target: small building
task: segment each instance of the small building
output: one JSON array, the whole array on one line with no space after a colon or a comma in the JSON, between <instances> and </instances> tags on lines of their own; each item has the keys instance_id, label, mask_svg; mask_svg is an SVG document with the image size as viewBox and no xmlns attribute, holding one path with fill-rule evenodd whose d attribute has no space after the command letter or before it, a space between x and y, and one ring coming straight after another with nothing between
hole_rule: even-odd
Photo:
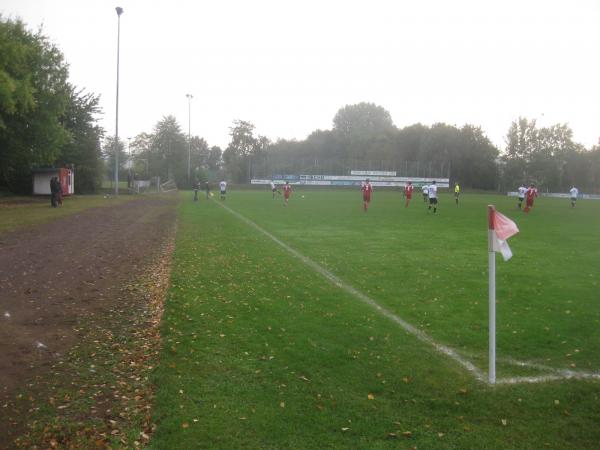
<instances>
[{"instance_id":1,"label":"small building","mask_svg":"<svg viewBox=\"0 0 600 450\"><path fill-rule=\"evenodd\" d=\"M67 168L40 168L32 170L33 191L33 195L51 195L50 186L50 181L52 177L58 177L62 188L63 195L66 196L74 194L74 173L73 169Z\"/></svg>"}]
</instances>

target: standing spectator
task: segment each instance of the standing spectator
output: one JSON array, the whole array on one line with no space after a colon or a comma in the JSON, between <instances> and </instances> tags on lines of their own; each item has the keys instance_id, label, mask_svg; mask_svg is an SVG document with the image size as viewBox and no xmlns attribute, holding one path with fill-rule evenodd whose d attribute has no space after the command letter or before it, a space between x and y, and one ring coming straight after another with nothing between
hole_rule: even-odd
<instances>
[{"instance_id":1,"label":"standing spectator","mask_svg":"<svg viewBox=\"0 0 600 450\"><path fill-rule=\"evenodd\" d=\"M404 196L406 200L405 203L405 207L406 209L409 205L410 201L412 197L413 188L412 183L413 182L409 181L408 182L404 189Z\"/></svg>"},{"instance_id":2,"label":"standing spectator","mask_svg":"<svg viewBox=\"0 0 600 450\"><path fill-rule=\"evenodd\" d=\"M575 206L579 191L578 190L574 185L570 190L571 203L572 207L576 207Z\"/></svg>"},{"instance_id":3,"label":"standing spectator","mask_svg":"<svg viewBox=\"0 0 600 450\"><path fill-rule=\"evenodd\" d=\"M371 199L371 195L373 190L368 177L363 184L361 188L361 190L363 194L363 207L365 212L367 212Z\"/></svg>"},{"instance_id":4,"label":"standing spectator","mask_svg":"<svg viewBox=\"0 0 600 450\"><path fill-rule=\"evenodd\" d=\"M198 200L198 193L200 188L200 184L198 179L196 179L193 184L194 198L194 202L197 202Z\"/></svg>"},{"instance_id":5,"label":"standing spectator","mask_svg":"<svg viewBox=\"0 0 600 450\"><path fill-rule=\"evenodd\" d=\"M51 203L51 206L56 208L58 206L57 197L58 189L57 182L57 178L53 176L50 180Z\"/></svg>"},{"instance_id":6,"label":"standing spectator","mask_svg":"<svg viewBox=\"0 0 600 450\"><path fill-rule=\"evenodd\" d=\"M518 189L518 209L520 209L522 208L522 204L524 200L527 189L527 188L523 186L523 184L522 183Z\"/></svg>"},{"instance_id":7,"label":"standing spectator","mask_svg":"<svg viewBox=\"0 0 600 450\"><path fill-rule=\"evenodd\" d=\"M205 183L206 200L207 199L209 199L211 193L210 192L210 185L208 181L208 179Z\"/></svg>"},{"instance_id":8,"label":"standing spectator","mask_svg":"<svg viewBox=\"0 0 600 450\"><path fill-rule=\"evenodd\" d=\"M283 193L284 197L285 205L287 206L289 198L292 192L292 187L289 183L287 180L283 188L284 194Z\"/></svg>"},{"instance_id":9,"label":"standing spectator","mask_svg":"<svg viewBox=\"0 0 600 450\"><path fill-rule=\"evenodd\" d=\"M422 187L422 191L423 201L427 203L428 199L428 185L423 185Z\"/></svg>"},{"instance_id":10,"label":"standing spectator","mask_svg":"<svg viewBox=\"0 0 600 450\"><path fill-rule=\"evenodd\" d=\"M457 181L455 184L454 190L454 194L456 206L458 206L459 203L460 187Z\"/></svg>"},{"instance_id":11,"label":"standing spectator","mask_svg":"<svg viewBox=\"0 0 600 450\"><path fill-rule=\"evenodd\" d=\"M58 177L55 177L56 189L57 193L56 194L56 199L58 206L62 206L63 202L63 195L62 197L63 192L62 185Z\"/></svg>"},{"instance_id":12,"label":"standing spectator","mask_svg":"<svg viewBox=\"0 0 600 450\"><path fill-rule=\"evenodd\" d=\"M526 206L524 210L525 214L529 212L533 206L534 200L534 198L538 196L538 192L534 184L531 184L529 188L527 190L525 195L526 197Z\"/></svg>"},{"instance_id":13,"label":"standing spectator","mask_svg":"<svg viewBox=\"0 0 600 450\"><path fill-rule=\"evenodd\" d=\"M437 187L436 182L437 181L433 180L431 185L428 187L428 191L429 205L428 210L431 210L433 206L433 213L435 214L437 210L438 199L437 196Z\"/></svg>"},{"instance_id":14,"label":"standing spectator","mask_svg":"<svg viewBox=\"0 0 600 450\"><path fill-rule=\"evenodd\" d=\"M221 200L225 200L226 198L226 192L227 182L224 180L223 180L219 183L220 191L220 198Z\"/></svg>"}]
</instances>

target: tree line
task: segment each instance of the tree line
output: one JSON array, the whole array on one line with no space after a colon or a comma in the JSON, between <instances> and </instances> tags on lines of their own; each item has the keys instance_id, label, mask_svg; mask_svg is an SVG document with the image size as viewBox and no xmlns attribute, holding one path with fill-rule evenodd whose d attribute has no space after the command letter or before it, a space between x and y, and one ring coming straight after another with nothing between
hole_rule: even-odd
<instances>
[{"instance_id":1,"label":"tree line","mask_svg":"<svg viewBox=\"0 0 600 450\"><path fill-rule=\"evenodd\" d=\"M467 188L500 191L514 190L518 185L534 183L545 191L567 192L573 184L587 192L600 193L600 143L588 149L573 140L573 132L567 124L557 124L547 127L538 127L536 121L521 117L511 123L505 138L507 148L502 152L492 143L479 126L468 124L461 127L440 123L429 126L418 123L402 128L395 127L389 113L382 107L369 102L345 106L336 113L331 130L316 130L303 140L279 140L271 143L263 136L254 137L254 126L248 121L235 121L231 129L231 141L224 153L224 166L232 180L245 183L249 178L268 178L275 174L347 174L351 170L378 170L395 171L399 176L416 177L447 177Z\"/></svg>"},{"instance_id":2,"label":"tree line","mask_svg":"<svg viewBox=\"0 0 600 450\"><path fill-rule=\"evenodd\" d=\"M15 192L31 191L31 168L75 166L76 193L97 192L103 179L114 179L115 153L119 154L119 179L159 177L163 180L172 179L181 187L187 187L195 180L216 180L222 178L238 183L246 183L253 178L270 178L276 174L347 174L351 170L390 170L407 177L447 177L467 188L491 190L512 190L520 183L535 183L543 190L565 192L572 184L587 192L600 192L600 143L589 149L574 141L572 131L565 123L539 128L535 120L520 117L510 125L506 137L506 148L502 152L492 143L479 126L468 124L461 127L440 123L429 126L418 123L402 128L396 127L389 112L379 105L364 103L343 106L333 118L331 129L313 131L305 140L280 139L274 142L257 133L251 121L235 120L230 128L230 141L225 149L209 145L203 137L185 135L175 117L168 115L161 118L151 130L117 142L98 125L99 97L74 86L68 81L68 67L61 52L39 31L30 33L21 20L9 20L0 16L0 187Z\"/></svg>"}]
</instances>

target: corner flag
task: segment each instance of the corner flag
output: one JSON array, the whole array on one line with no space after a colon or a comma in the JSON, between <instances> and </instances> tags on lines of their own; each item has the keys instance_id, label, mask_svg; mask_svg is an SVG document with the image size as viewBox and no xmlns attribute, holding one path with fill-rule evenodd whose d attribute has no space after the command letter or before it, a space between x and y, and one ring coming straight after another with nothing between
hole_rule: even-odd
<instances>
[{"instance_id":1,"label":"corner flag","mask_svg":"<svg viewBox=\"0 0 600 450\"><path fill-rule=\"evenodd\" d=\"M502 254L504 260L507 261L512 257L512 252L506 240L520 231L518 229L514 222L502 214L495 210L492 205L489 212L489 227L493 232L492 246L494 251Z\"/></svg>"},{"instance_id":2,"label":"corner flag","mask_svg":"<svg viewBox=\"0 0 600 450\"><path fill-rule=\"evenodd\" d=\"M507 239L519 232L515 223L507 217L496 211L494 205L488 205L488 256L489 278L489 371L488 375L490 384L494 384L496 380L496 317L495 254L495 252L500 252L506 262L512 257L512 253L507 243Z\"/></svg>"}]
</instances>

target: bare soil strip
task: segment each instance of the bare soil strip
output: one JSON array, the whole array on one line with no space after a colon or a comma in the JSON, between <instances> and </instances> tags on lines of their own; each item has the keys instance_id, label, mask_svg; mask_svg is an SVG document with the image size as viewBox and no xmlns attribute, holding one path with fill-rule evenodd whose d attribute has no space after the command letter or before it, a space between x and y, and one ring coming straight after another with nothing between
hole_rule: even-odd
<instances>
[{"instance_id":1,"label":"bare soil strip","mask_svg":"<svg viewBox=\"0 0 600 450\"><path fill-rule=\"evenodd\" d=\"M0 235L0 420L0 448L13 447L16 437L26 431L28 416L45 407L56 408L57 414L68 409L69 399L55 399L54 394L67 384L85 394L85 387L77 386L80 375L59 369L66 366L77 372L74 349L79 348L93 359L99 357L92 349L96 346L105 357L98 363L113 364L112 373L144 381L138 374L124 369L123 364L144 371L152 364L143 362L155 353L152 346L158 345L157 328L168 278L168 266L176 217L176 196L170 197L145 197L111 207L95 208L22 231ZM110 400L91 397L90 416L96 415L114 428L114 401ZM140 395L145 387L141 385L131 399L137 399L141 409L148 410L149 394ZM142 344L137 353L119 344L137 340ZM104 440L101 431L99 439L92 431L89 438ZM51 447L54 443L51 433L46 433Z\"/></svg>"}]
</instances>

